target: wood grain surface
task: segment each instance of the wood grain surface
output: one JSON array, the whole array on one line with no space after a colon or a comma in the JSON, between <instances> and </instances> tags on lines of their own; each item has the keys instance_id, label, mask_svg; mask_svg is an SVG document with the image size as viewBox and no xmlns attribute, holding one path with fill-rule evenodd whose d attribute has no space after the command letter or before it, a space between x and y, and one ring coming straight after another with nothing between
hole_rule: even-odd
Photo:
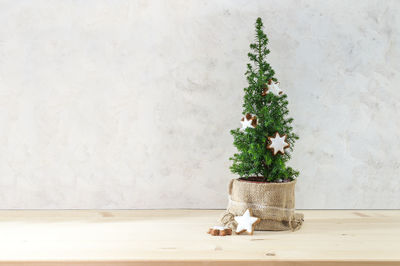
<instances>
[{"instance_id":1,"label":"wood grain surface","mask_svg":"<svg viewBox=\"0 0 400 266\"><path fill-rule=\"evenodd\" d=\"M400 265L400 210L312 210L302 211L305 215L305 223L298 232L276 232L258 231L251 235L236 235L221 237L212 236L206 233L209 227L217 224L221 210L125 210L111 211L107 210L33 211L0 211L0 265L30 265L34 266L63 265L80 265L84 266L105 265L127 266L134 265L299 265L323 265L327 266L346 265Z\"/></svg>"}]
</instances>

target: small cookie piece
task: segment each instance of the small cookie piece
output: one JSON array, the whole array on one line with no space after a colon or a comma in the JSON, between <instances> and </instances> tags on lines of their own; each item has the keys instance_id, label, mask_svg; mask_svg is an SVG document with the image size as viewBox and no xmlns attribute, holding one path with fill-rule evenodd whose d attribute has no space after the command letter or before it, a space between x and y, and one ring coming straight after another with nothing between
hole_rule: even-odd
<instances>
[{"instance_id":1,"label":"small cookie piece","mask_svg":"<svg viewBox=\"0 0 400 266\"><path fill-rule=\"evenodd\" d=\"M210 228L207 233L212 235L215 236L223 236L230 235L232 234L232 230L229 228L221 226L215 226L211 228Z\"/></svg>"},{"instance_id":2,"label":"small cookie piece","mask_svg":"<svg viewBox=\"0 0 400 266\"><path fill-rule=\"evenodd\" d=\"M260 218L255 217L251 216L251 209L247 209L243 215L241 216L235 216L234 218L235 220L238 224L236 229L236 233L239 234L246 232L246 233L251 235L253 234L255 225L260 222Z\"/></svg>"}]
</instances>

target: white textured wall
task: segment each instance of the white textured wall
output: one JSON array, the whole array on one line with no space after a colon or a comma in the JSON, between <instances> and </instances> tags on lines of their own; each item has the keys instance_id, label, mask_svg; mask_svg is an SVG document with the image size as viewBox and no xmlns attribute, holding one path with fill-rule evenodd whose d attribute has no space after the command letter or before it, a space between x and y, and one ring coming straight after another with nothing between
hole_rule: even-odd
<instances>
[{"instance_id":1,"label":"white textured wall","mask_svg":"<svg viewBox=\"0 0 400 266\"><path fill-rule=\"evenodd\" d=\"M239 125L247 59L248 46L253 37L253 25L257 16L262 16L270 39L271 54L269 60L289 97L291 114L295 119L295 129L300 135L291 164L301 171L297 189L297 208L400 208L400 75L400 1L337 0L333 1L199 1L176 0L162 1L9 1L0 1L0 208L223 208L226 204L226 186L231 177L228 158L234 151L229 130Z\"/></svg>"}]
</instances>

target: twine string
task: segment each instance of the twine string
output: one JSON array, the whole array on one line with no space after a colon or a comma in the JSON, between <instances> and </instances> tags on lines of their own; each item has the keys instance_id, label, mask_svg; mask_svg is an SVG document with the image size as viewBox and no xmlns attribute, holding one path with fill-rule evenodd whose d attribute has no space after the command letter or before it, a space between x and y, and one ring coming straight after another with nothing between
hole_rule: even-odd
<instances>
[{"instance_id":1,"label":"twine string","mask_svg":"<svg viewBox=\"0 0 400 266\"><path fill-rule=\"evenodd\" d=\"M230 196L229 198L229 206L235 205L239 205L249 207L253 209L260 209L258 210L264 209L268 209L284 211L292 213L296 209L292 208L286 208L271 206L266 205L262 204L252 203L243 202L232 200Z\"/></svg>"}]
</instances>

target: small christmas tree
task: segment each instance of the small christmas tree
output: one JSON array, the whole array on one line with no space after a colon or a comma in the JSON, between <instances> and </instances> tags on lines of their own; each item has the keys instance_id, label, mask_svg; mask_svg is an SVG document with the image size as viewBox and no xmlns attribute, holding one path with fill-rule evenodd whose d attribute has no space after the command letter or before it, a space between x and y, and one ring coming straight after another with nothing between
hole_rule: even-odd
<instances>
[{"instance_id":1,"label":"small christmas tree","mask_svg":"<svg viewBox=\"0 0 400 266\"><path fill-rule=\"evenodd\" d=\"M288 112L287 104L288 106L287 95L283 93L275 76L275 72L267 62L266 57L270 52L267 47L268 41L267 35L263 31L263 24L261 18L256 19L256 31L255 42L250 44L251 52L247 54L251 62L247 67L246 75L249 85L245 90L243 109L242 128L230 131L234 138L234 144L239 151L231 159L233 163L230 169L234 173L239 174L242 179L262 181L263 182L275 182L290 181L294 179L299 175L298 171L286 166L286 162L291 158L288 150L292 151L294 142L299 137L292 130L292 118L287 118Z\"/></svg>"}]
</instances>

